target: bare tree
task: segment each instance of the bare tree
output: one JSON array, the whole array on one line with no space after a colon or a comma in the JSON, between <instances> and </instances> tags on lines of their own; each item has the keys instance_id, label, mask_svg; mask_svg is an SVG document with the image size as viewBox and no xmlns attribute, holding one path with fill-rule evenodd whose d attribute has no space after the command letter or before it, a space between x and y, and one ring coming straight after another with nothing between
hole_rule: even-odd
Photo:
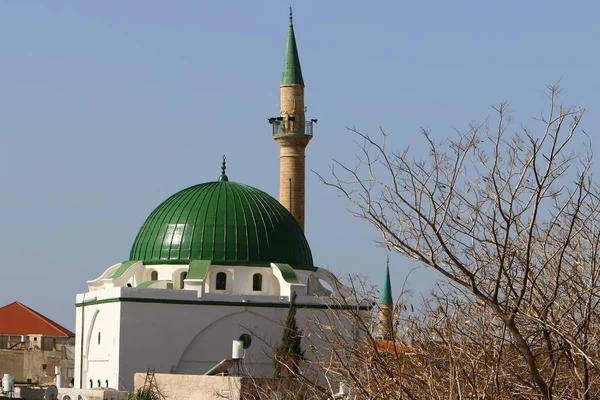
<instances>
[{"instance_id":1,"label":"bare tree","mask_svg":"<svg viewBox=\"0 0 600 400\"><path fill-rule=\"evenodd\" d=\"M465 301L463 293L450 285L440 286L427 300L421 311L414 313L405 313L408 298L403 288L393 314L393 336L388 339L379 339L379 313L376 306L377 292L363 278L350 276L344 280L345 289L340 296L328 299L329 308L324 312L315 313L307 326L303 340L309 355L301 365L281 360L283 368L301 367L285 379L267 379L247 378L248 384L243 398L292 400L325 399L403 399L417 400L468 399L492 399L496 400L529 398L520 387L524 385L520 376L527 373L527 366L510 346L507 331L492 313L485 312L486 305Z\"/></svg>"},{"instance_id":2,"label":"bare tree","mask_svg":"<svg viewBox=\"0 0 600 400\"><path fill-rule=\"evenodd\" d=\"M381 243L414 261L435 269L448 284L448 295L438 299L438 319L447 325L437 333L443 333L444 351L485 355L486 372L470 385L483 394L509 390L511 398L570 399L590 399L599 397L600 276L598 244L600 240L600 192L590 176L592 153L586 142L578 148L575 139L581 137L579 125L585 110L557 105L558 87L549 87L549 109L535 120L535 129L522 125L514 134L506 103L495 108L496 121L470 125L467 130L443 141L436 141L428 131L422 130L429 154L423 158L412 157L409 147L399 152L387 149L388 134L383 130L378 138L353 130L360 141L356 165L350 166L335 160L331 178L320 178L353 204L352 213L372 224L382 235ZM479 318L472 331L466 322L456 318L460 315ZM469 374L456 370L446 377L453 382L452 374L463 374L465 383ZM431 324L427 323L418 332L432 330ZM476 334L478 340L466 340L467 336ZM481 372L479 364L472 367Z\"/></svg>"}]
</instances>

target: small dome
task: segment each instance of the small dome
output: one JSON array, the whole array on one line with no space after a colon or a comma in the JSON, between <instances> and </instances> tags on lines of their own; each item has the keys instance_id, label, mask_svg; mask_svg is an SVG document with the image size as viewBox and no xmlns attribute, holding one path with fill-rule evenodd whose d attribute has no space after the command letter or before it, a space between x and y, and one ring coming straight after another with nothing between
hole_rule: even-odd
<instances>
[{"instance_id":1,"label":"small dome","mask_svg":"<svg viewBox=\"0 0 600 400\"><path fill-rule=\"evenodd\" d=\"M294 267L313 267L313 261L309 246L302 230L292 215L275 199L266 193L253 187L222 179L218 182L210 182L190 187L171 196L153 211L140 229L130 252L130 260L141 260L148 264L155 263L188 263L192 260L205 260L242 265L252 265L273 263L287 263Z\"/></svg>"}]
</instances>

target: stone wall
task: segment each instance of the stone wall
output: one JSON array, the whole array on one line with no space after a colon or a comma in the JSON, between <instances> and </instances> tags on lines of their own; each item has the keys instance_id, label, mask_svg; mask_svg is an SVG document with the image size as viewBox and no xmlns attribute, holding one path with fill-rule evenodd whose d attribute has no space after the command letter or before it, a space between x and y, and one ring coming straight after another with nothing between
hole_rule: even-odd
<instances>
[{"instance_id":1,"label":"stone wall","mask_svg":"<svg viewBox=\"0 0 600 400\"><path fill-rule=\"evenodd\" d=\"M127 400L128 393L123 391L119 392L112 389L104 389L100 388L96 389L85 389L63 388L59 388L59 400L64 399L66 395L72 400L82 399L89 400ZM168 400L175 400L175 398L171 398Z\"/></svg>"},{"instance_id":2,"label":"stone wall","mask_svg":"<svg viewBox=\"0 0 600 400\"><path fill-rule=\"evenodd\" d=\"M295 217L302 229L304 229L305 209L305 149L310 140L310 136L288 136L282 135L275 138L280 148L280 187L279 202Z\"/></svg>"},{"instance_id":3,"label":"stone wall","mask_svg":"<svg viewBox=\"0 0 600 400\"><path fill-rule=\"evenodd\" d=\"M161 393L168 399L187 400L221 400L226 399L239 400L242 386L242 378L238 377L228 376L186 375L180 374L155 374L156 384ZM136 389L143 387L146 377L146 373L136 373L134 379L134 385Z\"/></svg>"},{"instance_id":4,"label":"stone wall","mask_svg":"<svg viewBox=\"0 0 600 400\"><path fill-rule=\"evenodd\" d=\"M55 379L55 366L60 365L64 371L63 374L66 380L66 372L67 368L73 368L73 360L64 360L62 351L45 351L35 349L31 350L0 350L0 378L5 374L13 374L16 382L24 382L28 380L42 384L47 383L53 383Z\"/></svg>"},{"instance_id":5,"label":"stone wall","mask_svg":"<svg viewBox=\"0 0 600 400\"><path fill-rule=\"evenodd\" d=\"M25 379L30 379L41 384L50 383L54 382L55 378L55 366L59 365L62 358L62 353L57 351L28 350L24 352L23 359L24 357L23 372Z\"/></svg>"},{"instance_id":6,"label":"stone wall","mask_svg":"<svg viewBox=\"0 0 600 400\"><path fill-rule=\"evenodd\" d=\"M298 120L303 121L305 117L304 85L290 84L292 85L280 85L280 116L284 117L288 115L295 116Z\"/></svg>"},{"instance_id":7,"label":"stone wall","mask_svg":"<svg viewBox=\"0 0 600 400\"><path fill-rule=\"evenodd\" d=\"M290 212L295 218L303 230L305 223L305 149L312 137L304 135L305 119L304 85L285 85L281 84L280 89L280 116L285 119L286 127L292 131L294 135L280 135L275 138L280 148L280 193L279 200ZM294 116L294 121L287 120L287 116Z\"/></svg>"},{"instance_id":8,"label":"stone wall","mask_svg":"<svg viewBox=\"0 0 600 400\"><path fill-rule=\"evenodd\" d=\"M0 350L0 378L5 374L10 374L14 375L16 381L24 381L25 377L23 373L24 371L24 350Z\"/></svg>"}]
</instances>

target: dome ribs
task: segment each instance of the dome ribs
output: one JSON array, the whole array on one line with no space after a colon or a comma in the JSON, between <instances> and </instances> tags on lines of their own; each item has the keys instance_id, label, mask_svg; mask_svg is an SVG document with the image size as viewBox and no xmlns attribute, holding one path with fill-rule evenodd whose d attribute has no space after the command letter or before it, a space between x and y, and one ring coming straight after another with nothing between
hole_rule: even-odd
<instances>
[{"instance_id":1,"label":"dome ribs","mask_svg":"<svg viewBox=\"0 0 600 400\"><path fill-rule=\"evenodd\" d=\"M194 257L193 252L195 235L198 224L198 214L206 200L206 193L202 192L198 186L196 186L194 191L196 194L194 201L191 207L191 211L188 215L186 221L186 226L184 234L182 238L182 245L180 249L179 258L192 260ZM183 251L187 251L187 255L183 254Z\"/></svg>"},{"instance_id":2,"label":"dome ribs","mask_svg":"<svg viewBox=\"0 0 600 400\"><path fill-rule=\"evenodd\" d=\"M272 255L272 244L269 238L271 236L266 223L265 216L268 218L271 225L271 230L274 231L274 224L270 214L267 210L263 202L260 197L255 193L255 189L251 187L247 186L250 190L249 189L249 194L251 195L255 205L259 209L262 222L263 232L267 248L267 249L271 250L268 254ZM260 239L261 234L258 234L258 225L257 227L257 235ZM261 254L258 255L261 257Z\"/></svg>"},{"instance_id":3,"label":"dome ribs","mask_svg":"<svg viewBox=\"0 0 600 400\"><path fill-rule=\"evenodd\" d=\"M312 255L304 234L294 217L275 199L259 189L238 183L227 181L220 181L196 185L183 190L170 197L158 206L149 216L138 233L130 253L130 260L140 260L150 264L185 264L193 260L208 260L236 265L268 265L272 262L280 262L299 267L313 267Z\"/></svg>"},{"instance_id":4,"label":"dome ribs","mask_svg":"<svg viewBox=\"0 0 600 400\"><path fill-rule=\"evenodd\" d=\"M237 190L235 190L235 186L228 186L228 190L231 192L232 200L233 198L234 214L235 218L233 227L235 240L235 244L234 248L235 254L235 259L239 260L243 259L247 260L249 259L248 254L249 249L247 229L247 221L245 212L243 206L241 207L243 199L238 196ZM244 222L244 224L238 223L238 218L240 212ZM240 236L241 227L245 228L241 231L244 232L244 240ZM244 245L240 253L240 247L244 241L244 244Z\"/></svg>"},{"instance_id":5,"label":"dome ribs","mask_svg":"<svg viewBox=\"0 0 600 400\"><path fill-rule=\"evenodd\" d=\"M218 186L215 181L214 183L207 184L206 195L208 199L207 206L202 210L204 218L202 224L202 230L200 246L200 252L199 257L202 259L212 260L214 255L213 248L214 245L205 239L207 235L211 234L210 230L211 228L210 222L212 217L213 227L216 219L216 214L214 209L213 200L218 189Z\"/></svg>"},{"instance_id":6,"label":"dome ribs","mask_svg":"<svg viewBox=\"0 0 600 400\"><path fill-rule=\"evenodd\" d=\"M192 215L194 219L194 232L190 242L190 255L189 259L203 259L203 245L202 238L204 234L204 230L206 219L206 204L210 202L212 191L208 190L201 190L201 185L197 185L198 195L198 201L199 205L197 209L195 209Z\"/></svg>"},{"instance_id":7,"label":"dome ribs","mask_svg":"<svg viewBox=\"0 0 600 400\"><path fill-rule=\"evenodd\" d=\"M257 219L255 211L250 202L251 198L250 196L245 196L243 199L247 205L247 209L249 210L252 217L252 223L250 226L246 225L246 230L249 231L250 229L254 230L254 235L248 235L249 240L248 247L247 256L248 254L247 260L249 261L254 258L252 254L253 249L256 249L256 258L261 260L260 247L260 234L258 230L258 226ZM255 238L255 244L249 239L253 237Z\"/></svg>"},{"instance_id":8,"label":"dome ribs","mask_svg":"<svg viewBox=\"0 0 600 400\"><path fill-rule=\"evenodd\" d=\"M197 188L194 188L189 194L175 209L174 214L175 220L172 219L173 230L170 237L165 237L165 241L169 241L169 250L167 259L181 259L181 250L184 237L187 226L187 222L191 213L184 211L191 208L188 204L194 203L197 198L195 194Z\"/></svg>"},{"instance_id":9,"label":"dome ribs","mask_svg":"<svg viewBox=\"0 0 600 400\"><path fill-rule=\"evenodd\" d=\"M153 258L159 258L155 256L155 250L160 253L160 249L162 246L161 242L157 248L156 244L156 240L151 240L152 237L156 238L160 237L159 233L163 226L159 223L154 223L158 220L162 220L164 217L163 215L169 211L169 204L177 200L175 195L173 195L168 198L151 213L142 226L134 243L130 256L130 260L134 260L141 259L141 254L148 254L149 251ZM141 245L137 245L141 241ZM149 240L143 240L147 238Z\"/></svg>"}]
</instances>

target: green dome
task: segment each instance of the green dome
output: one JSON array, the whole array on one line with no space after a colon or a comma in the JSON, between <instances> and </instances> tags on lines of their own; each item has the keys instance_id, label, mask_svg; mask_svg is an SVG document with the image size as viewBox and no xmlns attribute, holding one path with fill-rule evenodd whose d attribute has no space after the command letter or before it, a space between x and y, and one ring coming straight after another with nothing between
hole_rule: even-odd
<instances>
[{"instance_id":1,"label":"green dome","mask_svg":"<svg viewBox=\"0 0 600 400\"><path fill-rule=\"evenodd\" d=\"M145 221L136 238L130 253L130 260L142 260L146 263L187 263L193 260L206 260L234 264L261 265L271 263L285 263L295 267L313 267L313 261L309 246L302 230L292 215L276 200L266 193L250 186L227 181L226 177L218 182L210 182L190 187L173 195L156 208Z\"/></svg>"}]
</instances>

